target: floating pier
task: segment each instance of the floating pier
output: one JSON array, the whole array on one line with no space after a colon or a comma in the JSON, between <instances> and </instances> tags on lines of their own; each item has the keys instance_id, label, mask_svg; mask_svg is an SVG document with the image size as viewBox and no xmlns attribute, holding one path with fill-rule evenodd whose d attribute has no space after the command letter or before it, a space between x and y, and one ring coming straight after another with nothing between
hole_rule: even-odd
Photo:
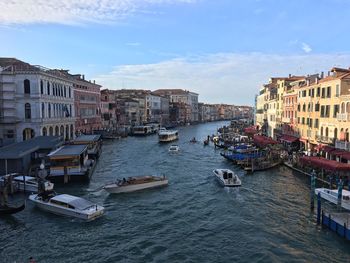
<instances>
[{"instance_id":1,"label":"floating pier","mask_svg":"<svg viewBox=\"0 0 350 263\"><path fill-rule=\"evenodd\" d=\"M350 220L350 213L330 213L324 212L322 209L321 222L322 220L322 225L335 232L342 237L343 237L347 240L350 240L350 224L349 226Z\"/></svg>"}]
</instances>

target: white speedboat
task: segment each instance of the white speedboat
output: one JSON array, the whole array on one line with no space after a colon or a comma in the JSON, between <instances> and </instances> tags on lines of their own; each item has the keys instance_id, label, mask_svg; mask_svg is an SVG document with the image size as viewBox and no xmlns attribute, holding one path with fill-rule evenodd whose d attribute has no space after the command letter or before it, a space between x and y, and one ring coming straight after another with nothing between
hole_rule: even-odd
<instances>
[{"instance_id":1,"label":"white speedboat","mask_svg":"<svg viewBox=\"0 0 350 263\"><path fill-rule=\"evenodd\" d=\"M103 215L104 211L104 207L93 203L85 199L78 197L66 194L61 194L57 195L52 192L50 194L46 193L40 194L33 194L29 196L29 200L35 203L36 206L41 209L55 214L73 217L89 221L93 220Z\"/></svg>"},{"instance_id":2,"label":"white speedboat","mask_svg":"<svg viewBox=\"0 0 350 263\"><path fill-rule=\"evenodd\" d=\"M178 139L178 131L176 130L160 130L158 134L159 140L159 142L170 142Z\"/></svg>"},{"instance_id":3,"label":"white speedboat","mask_svg":"<svg viewBox=\"0 0 350 263\"><path fill-rule=\"evenodd\" d=\"M159 187L168 185L168 179L164 176L139 176L137 177L133 177L123 178L123 180L118 180L117 182L108 184L103 187L107 192L112 193L126 193L138 191L146 189Z\"/></svg>"},{"instance_id":4,"label":"white speedboat","mask_svg":"<svg viewBox=\"0 0 350 263\"><path fill-rule=\"evenodd\" d=\"M17 183L18 190L23 191L25 190L27 192L34 193L38 192L38 182L36 178L35 177L27 176L17 176L13 178L13 181L16 185ZM50 191L53 190L54 184L48 181L45 181L44 183L45 189L46 191Z\"/></svg>"},{"instance_id":5,"label":"white speedboat","mask_svg":"<svg viewBox=\"0 0 350 263\"><path fill-rule=\"evenodd\" d=\"M180 150L178 145L172 145L170 146L168 151L171 152L176 152L174 153L179 152L179 150Z\"/></svg>"},{"instance_id":6,"label":"white speedboat","mask_svg":"<svg viewBox=\"0 0 350 263\"><path fill-rule=\"evenodd\" d=\"M237 187L241 186L241 181L236 174L232 173L234 172L228 169L214 169L213 172L216 178L220 183L222 185L226 187Z\"/></svg>"},{"instance_id":7,"label":"white speedboat","mask_svg":"<svg viewBox=\"0 0 350 263\"><path fill-rule=\"evenodd\" d=\"M336 189L333 190L325 188L317 188L315 189L315 193L317 196L319 192L322 198L334 204L337 204L338 202L338 190ZM350 210L350 192L344 189L342 190L341 207L343 207L345 209Z\"/></svg>"}]
</instances>

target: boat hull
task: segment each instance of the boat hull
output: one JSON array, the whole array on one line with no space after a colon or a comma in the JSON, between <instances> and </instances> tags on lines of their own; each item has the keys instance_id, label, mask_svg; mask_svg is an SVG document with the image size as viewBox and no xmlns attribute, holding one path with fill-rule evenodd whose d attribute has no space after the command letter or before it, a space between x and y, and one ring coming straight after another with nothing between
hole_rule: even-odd
<instances>
[{"instance_id":1,"label":"boat hull","mask_svg":"<svg viewBox=\"0 0 350 263\"><path fill-rule=\"evenodd\" d=\"M237 175L234 175L232 171L232 173L235 177L237 181L234 184L233 179L230 183L229 179L226 179L226 180L214 170L213 172L216 179L222 186L227 187L239 187L241 186L241 182ZM234 178L230 178L232 179Z\"/></svg>"},{"instance_id":2,"label":"boat hull","mask_svg":"<svg viewBox=\"0 0 350 263\"><path fill-rule=\"evenodd\" d=\"M140 184L136 184L134 185L132 184L124 186L119 186L115 184L109 186L105 186L104 189L108 192L112 194L127 193L139 191L149 189L161 187L169 185L168 184L168 180L166 179L167 180L163 180L151 182Z\"/></svg>"},{"instance_id":3,"label":"boat hull","mask_svg":"<svg viewBox=\"0 0 350 263\"><path fill-rule=\"evenodd\" d=\"M30 197L29 195L29 200L33 202L39 209L55 214L63 216L73 217L88 221L94 220L95 219L103 215L104 213L104 209L101 209L101 207L97 205L96 212L92 213L84 213L83 211L79 211L72 209L56 206L40 200L35 199L35 195L31 195Z\"/></svg>"},{"instance_id":4,"label":"boat hull","mask_svg":"<svg viewBox=\"0 0 350 263\"><path fill-rule=\"evenodd\" d=\"M316 196L319 192L322 198L336 205L338 204L338 198L336 193L334 191L332 195L331 192L331 190L324 188L318 188L314 190L316 191L315 192ZM350 210L350 200L343 200L342 198L341 203L341 207L347 210Z\"/></svg>"}]
</instances>

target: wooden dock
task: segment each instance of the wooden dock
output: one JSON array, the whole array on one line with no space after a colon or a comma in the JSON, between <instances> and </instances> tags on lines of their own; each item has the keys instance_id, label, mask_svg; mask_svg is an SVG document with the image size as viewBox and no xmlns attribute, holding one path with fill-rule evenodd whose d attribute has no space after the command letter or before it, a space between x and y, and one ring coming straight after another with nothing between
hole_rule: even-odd
<instances>
[{"instance_id":1,"label":"wooden dock","mask_svg":"<svg viewBox=\"0 0 350 263\"><path fill-rule=\"evenodd\" d=\"M348 240L350 240L350 213L330 213L322 211L322 218L321 216L322 221L322 225L335 232L342 237L343 237Z\"/></svg>"},{"instance_id":2,"label":"wooden dock","mask_svg":"<svg viewBox=\"0 0 350 263\"><path fill-rule=\"evenodd\" d=\"M293 170L308 176L310 177L312 176L311 174L304 171L300 169L295 167L290 163L285 161L286 162L283 162L284 165ZM316 176L316 180L320 181L321 182L329 185L330 184L329 181L323 180L323 179Z\"/></svg>"}]
</instances>

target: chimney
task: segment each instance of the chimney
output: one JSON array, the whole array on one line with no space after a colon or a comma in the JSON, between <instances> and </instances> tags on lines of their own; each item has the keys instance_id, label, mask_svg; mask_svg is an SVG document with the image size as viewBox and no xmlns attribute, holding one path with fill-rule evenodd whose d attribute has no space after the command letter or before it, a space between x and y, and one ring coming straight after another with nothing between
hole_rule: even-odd
<instances>
[{"instance_id":1,"label":"chimney","mask_svg":"<svg viewBox=\"0 0 350 263\"><path fill-rule=\"evenodd\" d=\"M320 78L323 79L324 77L324 72L322 70Z\"/></svg>"},{"instance_id":2,"label":"chimney","mask_svg":"<svg viewBox=\"0 0 350 263\"><path fill-rule=\"evenodd\" d=\"M85 79L85 75L83 73L82 78L84 81Z\"/></svg>"},{"instance_id":3,"label":"chimney","mask_svg":"<svg viewBox=\"0 0 350 263\"><path fill-rule=\"evenodd\" d=\"M310 85L310 81L311 80L307 79L306 84L308 87Z\"/></svg>"},{"instance_id":4,"label":"chimney","mask_svg":"<svg viewBox=\"0 0 350 263\"><path fill-rule=\"evenodd\" d=\"M289 74L289 78L291 78L291 74Z\"/></svg>"},{"instance_id":5,"label":"chimney","mask_svg":"<svg viewBox=\"0 0 350 263\"><path fill-rule=\"evenodd\" d=\"M93 84L95 84L95 80L93 80Z\"/></svg>"}]
</instances>

